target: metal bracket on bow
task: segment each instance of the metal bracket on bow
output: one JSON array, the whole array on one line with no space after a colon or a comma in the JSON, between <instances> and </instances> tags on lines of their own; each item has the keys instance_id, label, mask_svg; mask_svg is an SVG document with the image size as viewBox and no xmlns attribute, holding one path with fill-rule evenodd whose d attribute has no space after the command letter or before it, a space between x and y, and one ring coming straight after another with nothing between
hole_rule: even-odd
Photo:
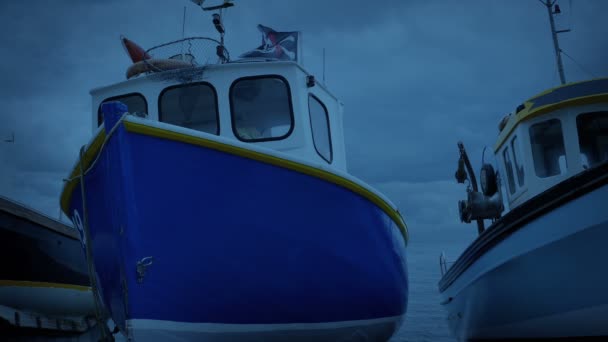
<instances>
[{"instance_id":1,"label":"metal bracket on bow","mask_svg":"<svg viewBox=\"0 0 608 342\"><path fill-rule=\"evenodd\" d=\"M136 266L137 278L137 282L139 283L143 283L143 281L146 271L147 268L152 265L153 261L153 256L143 257L140 261L137 262Z\"/></svg>"}]
</instances>

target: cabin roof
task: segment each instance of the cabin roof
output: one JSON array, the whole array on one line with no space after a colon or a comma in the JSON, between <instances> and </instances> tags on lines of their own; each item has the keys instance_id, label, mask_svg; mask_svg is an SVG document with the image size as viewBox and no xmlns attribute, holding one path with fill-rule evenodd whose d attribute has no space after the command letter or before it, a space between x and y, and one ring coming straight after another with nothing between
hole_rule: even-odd
<instances>
[{"instance_id":1,"label":"cabin roof","mask_svg":"<svg viewBox=\"0 0 608 342\"><path fill-rule=\"evenodd\" d=\"M608 102L608 78L601 78L584 81L565 84L545 91L528 99L521 105L517 109L515 114L511 115L506 124L499 134L495 147L495 151L498 151L507 138L519 123L547 113L555 110L570 106L590 104L600 102Z\"/></svg>"},{"instance_id":2,"label":"cabin roof","mask_svg":"<svg viewBox=\"0 0 608 342\"><path fill-rule=\"evenodd\" d=\"M109 91L116 88L133 86L137 87L140 82L150 82L159 79L159 76L165 74L170 75L174 78L179 79L181 74L188 76L202 75L201 70L217 71L222 69L231 70L236 70L240 69L250 70L259 75L271 74L276 72L274 68L282 66L286 68L292 67L298 69L308 76L313 76L303 66L296 62L292 61L283 61L237 60L237 61L221 64L210 64L189 68L165 71L156 73L152 73L119 82L105 86L95 88L90 91L90 95L95 95ZM321 87L327 94L340 103L343 103L317 79L314 87ZM181 79L187 79L187 77Z\"/></svg>"}]
</instances>

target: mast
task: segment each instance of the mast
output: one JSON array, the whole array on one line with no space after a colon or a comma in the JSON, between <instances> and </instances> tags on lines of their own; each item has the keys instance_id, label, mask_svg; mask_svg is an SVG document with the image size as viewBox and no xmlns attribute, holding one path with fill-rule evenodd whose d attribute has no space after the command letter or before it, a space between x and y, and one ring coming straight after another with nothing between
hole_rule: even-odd
<instances>
[{"instance_id":1,"label":"mast","mask_svg":"<svg viewBox=\"0 0 608 342\"><path fill-rule=\"evenodd\" d=\"M190 0L194 3L201 7L203 11L212 11L219 10L219 13L213 13L212 18L213 23L220 36L220 43L217 47L216 53L221 60L222 63L225 63L229 61L229 57L225 48L224 41L225 29L222 20L223 10L233 6L232 0L223 0L223 4L213 6L203 7L204 0Z\"/></svg>"},{"instance_id":2,"label":"mast","mask_svg":"<svg viewBox=\"0 0 608 342\"><path fill-rule=\"evenodd\" d=\"M556 58L557 65L560 78L561 84L565 84L566 82L562 60L561 55L561 50L559 46L558 38L557 34L562 33L569 32L571 29L563 30L556 30L555 27L554 15L562 13L559 6L555 4L557 0L539 0L542 4L546 6L548 13L549 17L552 36L553 39Z\"/></svg>"}]
</instances>

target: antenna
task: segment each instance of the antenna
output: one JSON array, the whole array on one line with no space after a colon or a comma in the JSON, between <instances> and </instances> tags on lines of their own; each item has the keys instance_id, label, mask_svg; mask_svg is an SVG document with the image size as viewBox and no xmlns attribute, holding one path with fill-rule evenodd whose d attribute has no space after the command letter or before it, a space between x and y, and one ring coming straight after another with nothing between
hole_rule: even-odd
<instances>
[{"instance_id":1,"label":"antenna","mask_svg":"<svg viewBox=\"0 0 608 342\"><path fill-rule=\"evenodd\" d=\"M223 10L230 7L234 6L231 0L223 0L223 4L213 6L203 7L205 0L191 0L192 2L201 7L202 11L208 11L219 10L219 13L213 13L212 18L213 23L220 36L220 44L216 48L216 54L220 59L223 64L229 61L229 57L226 50L224 46L224 40L225 30L222 22L222 18Z\"/></svg>"},{"instance_id":2,"label":"antenna","mask_svg":"<svg viewBox=\"0 0 608 342\"><path fill-rule=\"evenodd\" d=\"M185 28L186 12L186 6L184 6L183 15L182 32L182 39L184 39L185 35Z\"/></svg>"},{"instance_id":3,"label":"antenna","mask_svg":"<svg viewBox=\"0 0 608 342\"><path fill-rule=\"evenodd\" d=\"M323 83L325 86L325 63L326 65L325 60L325 48L323 48Z\"/></svg>"},{"instance_id":4,"label":"antenna","mask_svg":"<svg viewBox=\"0 0 608 342\"><path fill-rule=\"evenodd\" d=\"M183 13L182 32L181 52L181 59L184 60L185 60L184 49L185 29L186 11L186 6L184 6Z\"/></svg>"},{"instance_id":5,"label":"antenna","mask_svg":"<svg viewBox=\"0 0 608 342\"><path fill-rule=\"evenodd\" d=\"M547 7L548 15L549 15L551 31L555 50L556 58L561 84L565 84L566 82L562 60L561 55L562 51L559 46L558 37L557 35L560 33L570 32L570 29L562 30L556 30L555 27L554 15L562 13L559 5L556 5L557 0L539 0L543 5Z\"/></svg>"}]
</instances>

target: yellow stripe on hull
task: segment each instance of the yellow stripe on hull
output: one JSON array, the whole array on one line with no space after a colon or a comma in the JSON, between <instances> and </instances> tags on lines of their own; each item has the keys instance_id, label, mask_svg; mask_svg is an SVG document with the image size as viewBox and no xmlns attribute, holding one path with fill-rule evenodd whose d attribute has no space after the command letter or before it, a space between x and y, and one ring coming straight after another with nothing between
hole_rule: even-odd
<instances>
[{"instance_id":1,"label":"yellow stripe on hull","mask_svg":"<svg viewBox=\"0 0 608 342\"><path fill-rule=\"evenodd\" d=\"M133 133L151 136L164 139L171 140L208 148L255 160L276 166L292 170L328 181L354 192L369 200L383 210L397 225L406 242L408 241L408 232L407 227L399 212L390 206L384 199L362 186L348 179L330 172L314 167L293 161L212 140L189 135L129 121L123 121L126 130ZM98 135L87 149L84 155L84 165L87 169L98 153L105 138L105 133L102 129ZM66 185L61 196L61 205L64 212L68 211L71 194L78 181L74 180ZM80 171L78 164L72 173L71 178L78 176Z\"/></svg>"},{"instance_id":2,"label":"yellow stripe on hull","mask_svg":"<svg viewBox=\"0 0 608 342\"><path fill-rule=\"evenodd\" d=\"M74 290L81 291L90 291L91 287L78 285L47 282L24 281L8 280L0 280L0 286L9 287L21 287L44 288L57 288Z\"/></svg>"},{"instance_id":3,"label":"yellow stripe on hull","mask_svg":"<svg viewBox=\"0 0 608 342\"><path fill-rule=\"evenodd\" d=\"M516 127L522 122L532 119L544 114L564 108L569 107L608 102L608 93L603 93L577 97L533 108L534 102L537 98L545 94L547 94L559 88L570 86L577 83L574 83L548 90L525 102L524 103L524 109L514 115L508 120L507 124L500 133L493 151L497 152L508 138Z\"/></svg>"}]
</instances>

